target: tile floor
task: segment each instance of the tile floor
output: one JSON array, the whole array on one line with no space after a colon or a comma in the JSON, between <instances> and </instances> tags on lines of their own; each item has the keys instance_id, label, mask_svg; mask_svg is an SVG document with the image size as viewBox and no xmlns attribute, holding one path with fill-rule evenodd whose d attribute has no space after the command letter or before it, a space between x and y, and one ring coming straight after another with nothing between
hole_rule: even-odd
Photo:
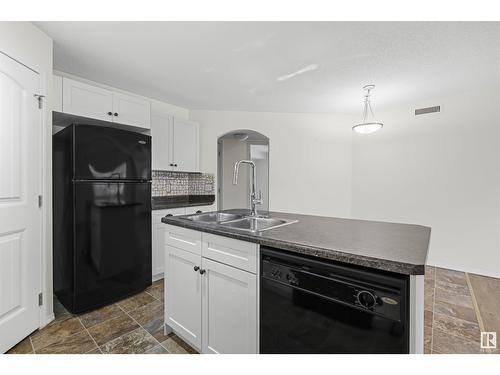
<instances>
[{"instance_id":1,"label":"tile floor","mask_svg":"<svg viewBox=\"0 0 500 375\"><path fill-rule=\"evenodd\" d=\"M498 279L433 267L426 267L425 282L425 302L424 349L425 353L438 354L466 354L495 353L500 354L500 349L480 349L480 331L497 332L500 336L500 279Z\"/></svg>"},{"instance_id":2,"label":"tile floor","mask_svg":"<svg viewBox=\"0 0 500 375\"><path fill-rule=\"evenodd\" d=\"M110 353L139 353L164 354L197 353L173 333L167 336L163 335L163 280L158 280L144 292L119 302L85 314L71 315L57 300L54 307L56 319L46 327L35 332L12 349L7 353L87 353L91 354ZM480 331L495 331L500 333L500 279L497 279L427 266L425 277L425 353L439 354L460 353L500 353L500 349L494 350L480 349Z\"/></svg>"},{"instance_id":3,"label":"tile floor","mask_svg":"<svg viewBox=\"0 0 500 375\"><path fill-rule=\"evenodd\" d=\"M53 301L56 319L47 326L35 332L11 349L8 353L31 354L125 354L180 354L195 353L197 352L174 334L164 335L163 330L163 280L158 280L150 287L141 293L116 303L85 314L73 315L66 310L58 300Z\"/></svg>"}]
</instances>

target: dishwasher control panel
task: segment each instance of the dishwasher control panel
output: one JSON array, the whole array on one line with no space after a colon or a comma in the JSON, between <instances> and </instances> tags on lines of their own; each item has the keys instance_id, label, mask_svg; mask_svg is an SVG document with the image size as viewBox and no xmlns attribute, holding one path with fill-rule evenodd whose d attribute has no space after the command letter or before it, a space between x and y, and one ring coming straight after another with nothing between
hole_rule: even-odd
<instances>
[{"instance_id":1,"label":"dishwasher control panel","mask_svg":"<svg viewBox=\"0 0 500 375\"><path fill-rule=\"evenodd\" d=\"M277 259L265 254L262 258L261 278L271 280L313 294L347 305L383 316L399 322L402 318L401 296L398 290L386 285L381 285L359 277L356 272L337 274L334 269L328 269L328 265L324 267L316 267L306 264L298 264Z\"/></svg>"}]
</instances>

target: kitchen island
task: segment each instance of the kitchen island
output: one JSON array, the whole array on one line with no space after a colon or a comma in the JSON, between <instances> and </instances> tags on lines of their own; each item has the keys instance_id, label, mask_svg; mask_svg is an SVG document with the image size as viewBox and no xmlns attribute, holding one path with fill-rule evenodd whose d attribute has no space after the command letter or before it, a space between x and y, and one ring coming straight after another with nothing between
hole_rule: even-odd
<instances>
[{"instance_id":1,"label":"kitchen island","mask_svg":"<svg viewBox=\"0 0 500 375\"><path fill-rule=\"evenodd\" d=\"M384 277L389 276L408 281L403 296L408 312L402 325L408 332L408 345L404 352L423 353L423 278L430 237L430 228L423 226L272 212L265 212L264 216L286 220L287 224L276 228L257 232L242 230L220 222L207 222L192 220L189 216L165 217L161 221L168 225L165 236L166 262L166 308L165 321L167 330L172 329L202 352L259 352L260 281L262 261L260 249L269 249L291 255L304 257L307 261L315 260L332 267L351 268L358 272L372 271ZM225 337L222 325L225 321L229 330L240 329L240 335ZM249 211L241 210L227 210L223 213L246 215ZM387 309L393 299L387 297L385 305L379 298L377 303ZM234 308L238 313L229 317L223 312ZM362 308L357 297L355 309ZM375 315L379 314L376 309L368 308ZM371 293L362 296L372 298ZM189 294L190 284L194 291Z\"/></svg>"}]
</instances>

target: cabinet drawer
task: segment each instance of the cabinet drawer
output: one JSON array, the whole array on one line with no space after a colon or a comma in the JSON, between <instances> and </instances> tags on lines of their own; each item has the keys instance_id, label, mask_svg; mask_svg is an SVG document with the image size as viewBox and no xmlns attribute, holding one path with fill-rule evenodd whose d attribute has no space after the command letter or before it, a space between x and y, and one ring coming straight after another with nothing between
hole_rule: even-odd
<instances>
[{"instance_id":1,"label":"cabinet drawer","mask_svg":"<svg viewBox=\"0 0 500 375\"><path fill-rule=\"evenodd\" d=\"M166 225L165 234L165 244L181 249L188 251L192 253L200 255L201 253L201 239L202 235L201 232L179 227L168 225Z\"/></svg>"},{"instance_id":2,"label":"cabinet drawer","mask_svg":"<svg viewBox=\"0 0 500 375\"><path fill-rule=\"evenodd\" d=\"M257 267L257 244L238 240L221 236L203 233L202 252L202 256L249 272L256 273Z\"/></svg>"},{"instance_id":3,"label":"cabinet drawer","mask_svg":"<svg viewBox=\"0 0 500 375\"><path fill-rule=\"evenodd\" d=\"M166 225L161 222L161 218L167 215L168 214L170 214L174 216L184 215L185 213L185 209L183 208L174 208L174 209L154 210L152 212L153 220L153 224L157 224Z\"/></svg>"}]
</instances>

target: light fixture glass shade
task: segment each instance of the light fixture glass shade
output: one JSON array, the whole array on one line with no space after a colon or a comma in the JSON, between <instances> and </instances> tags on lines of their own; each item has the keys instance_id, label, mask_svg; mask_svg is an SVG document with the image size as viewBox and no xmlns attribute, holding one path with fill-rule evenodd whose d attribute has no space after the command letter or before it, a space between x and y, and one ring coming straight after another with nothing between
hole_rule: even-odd
<instances>
[{"instance_id":1,"label":"light fixture glass shade","mask_svg":"<svg viewBox=\"0 0 500 375\"><path fill-rule=\"evenodd\" d=\"M375 132L379 130L383 127L383 123L373 122L371 123L364 123L358 124L352 127L353 131L360 134L370 134Z\"/></svg>"},{"instance_id":2,"label":"light fixture glass shade","mask_svg":"<svg viewBox=\"0 0 500 375\"><path fill-rule=\"evenodd\" d=\"M365 98L363 116L363 122L352 127L352 130L360 134L370 134L375 132L379 130L383 127L383 123L377 121L373 112L370 101L370 93L375 87L375 85L367 85L362 88L366 91Z\"/></svg>"}]
</instances>

